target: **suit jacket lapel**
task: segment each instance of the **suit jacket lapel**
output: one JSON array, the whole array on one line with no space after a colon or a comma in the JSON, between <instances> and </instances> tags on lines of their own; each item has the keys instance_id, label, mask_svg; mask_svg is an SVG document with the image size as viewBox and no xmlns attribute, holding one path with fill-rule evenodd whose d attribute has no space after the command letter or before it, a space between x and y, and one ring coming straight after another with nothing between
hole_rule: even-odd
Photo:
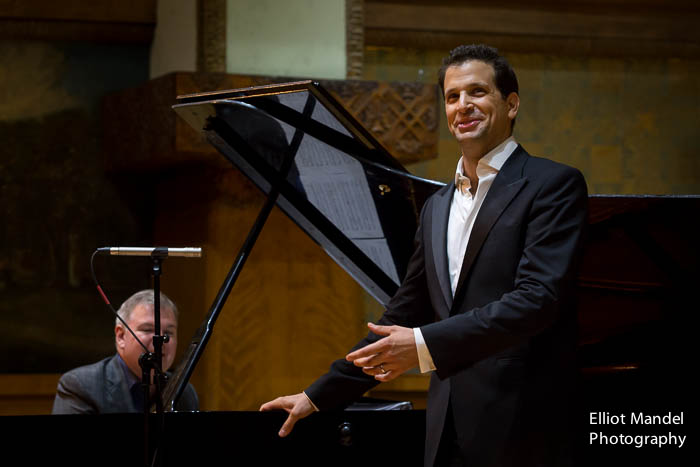
<instances>
[{"instance_id":1,"label":"suit jacket lapel","mask_svg":"<svg viewBox=\"0 0 700 467\"><path fill-rule=\"evenodd\" d=\"M108 407L114 407L114 412L137 412L136 408L133 402L126 380L125 376L117 355L110 360L106 370L106 398Z\"/></svg>"},{"instance_id":2,"label":"suit jacket lapel","mask_svg":"<svg viewBox=\"0 0 700 467\"><path fill-rule=\"evenodd\" d=\"M446 245L449 216L452 198L454 194L454 182L451 182L432 205L431 234L431 241L433 253L433 258L440 289L445 300L447 310L451 310L453 299L449 276Z\"/></svg>"},{"instance_id":3,"label":"suit jacket lapel","mask_svg":"<svg viewBox=\"0 0 700 467\"><path fill-rule=\"evenodd\" d=\"M522 177L522 168L528 156L522 147L518 146L502 167L489 190L475 220L467 246L456 290L454 296L459 298L474 261L480 250L489 232L502 213L528 180ZM455 302L462 302L458 298ZM451 314L456 310L451 309Z\"/></svg>"}]
</instances>

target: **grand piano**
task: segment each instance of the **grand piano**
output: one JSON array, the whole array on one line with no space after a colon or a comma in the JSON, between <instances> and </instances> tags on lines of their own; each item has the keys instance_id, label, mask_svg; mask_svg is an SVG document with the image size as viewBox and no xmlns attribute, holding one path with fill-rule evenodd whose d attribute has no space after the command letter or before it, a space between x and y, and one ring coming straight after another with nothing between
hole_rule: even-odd
<instances>
[{"instance_id":1,"label":"grand piano","mask_svg":"<svg viewBox=\"0 0 700 467\"><path fill-rule=\"evenodd\" d=\"M308 465L422 465L425 412L418 410L379 410L392 406L377 402L352 408L372 408L319 414L299 422L292 437L280 440L276 434L285 414L245 412L177 413L173 409L203 352L223 306L273 206L278 206L377 301L385 306L405 273L421 206L443 184L411 175L319 83L304 81L179 97L174 109L267 196L267 200L200 327L164 391L165 415L151 415L149 430L162 430L159 446L162 465L199 465L223 461L269 465L287 461ZM675 466L681 450L593 445L589 440L590 431L608 431L609 427L592 427L588 416L591 411L667 413L684 411L690 418L691 317L698 308L690 298L700 276L699 230L700 198L695 196L591 196L588 241L579 280L579 351L580 383L577 395L577 461L580 466L656 461ZM144 463L143 414L101 416L7 417L1 421L11 433L9 445L32 446L40 438L43 449L27 451L31 460L70 460L74 463L129 464ZM690 427L625 427L615 430L634 435L670 431L686 435ZM120 451L118 458L108 453Z\"/></svg>"}]
</instances>

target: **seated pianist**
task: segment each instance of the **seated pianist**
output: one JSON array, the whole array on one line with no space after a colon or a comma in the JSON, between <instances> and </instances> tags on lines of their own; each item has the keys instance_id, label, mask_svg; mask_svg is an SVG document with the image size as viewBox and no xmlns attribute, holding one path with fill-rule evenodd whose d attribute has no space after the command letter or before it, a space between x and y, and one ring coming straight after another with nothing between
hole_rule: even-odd
<instances>
[{"instance_id":1,"label":"seated pianist","mask_svg":"<svg viewBox=\"0 0 700 467\"><path fill-rule=\"evenodd\" d=\"M138 360L144 350L118 318L115 327L115 340L117 353L98 362L70 370L59 379L52 414L88 414L144 412L144 400L141 378L142 372ZM152 288L135 293L122 304L117 313L128 325L142 342L153 352L154 318L154 293ZM177 327L178 311L176 306L165 294L160 293L161 311L161 333L169 336L168 342L163 344L163 368L167 371L174 361L177 345ZM192 385L188 384L176 408L180 411L198 411L198 397ZM155 385L151 384L151 395L155 395Z\"/></svg>"}]
</instances>

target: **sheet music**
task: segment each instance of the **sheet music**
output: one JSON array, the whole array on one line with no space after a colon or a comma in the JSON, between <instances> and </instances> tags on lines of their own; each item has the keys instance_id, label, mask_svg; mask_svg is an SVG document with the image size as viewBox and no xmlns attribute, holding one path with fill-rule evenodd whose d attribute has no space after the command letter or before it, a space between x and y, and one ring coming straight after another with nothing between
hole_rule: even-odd
<instances>
[{"instance_id":1,"label":"sheet music","mask_svg":"<svg viewBox=\"0 0 700 467\"><path fill-rule=\"evenodd\" d=\"M388 243L385 238L381 238L377 239L354 239L353 242L374 262L397 284L400 284L400 280L397 273L394 261L391 255Z\"/></svg>"},{"instance_id":2,"label":"sheet music","mask_svg":"<svg viewBox=\"0 0 700 467\"><path fill-rule=\"evenodd\" d=\"M305 133L295 161L301 184L309 201L335 225L398 285L399 279L389 246L384 234L365 173L361 163L355 159ZM312 116L315 120L349 136L350 134L325 107L316 104ZM309 93L304 92L279 95L280 102L300 112L303 108ZM292 127L280 122L289 142L296 130Z\"/></svg>"}]
</instances>

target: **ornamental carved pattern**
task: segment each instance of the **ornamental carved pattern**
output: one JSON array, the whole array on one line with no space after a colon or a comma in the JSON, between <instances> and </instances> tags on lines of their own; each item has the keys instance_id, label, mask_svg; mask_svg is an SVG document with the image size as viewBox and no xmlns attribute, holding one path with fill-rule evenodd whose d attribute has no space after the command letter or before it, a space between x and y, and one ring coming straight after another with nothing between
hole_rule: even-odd
<instances>
[{"instance_id":1,"label":"ornamental carved pattern","mask_svg":"<svg viewBox=\"0 0 700 467\"><path fill-rule=\"evenodd\" d=\"M369 81L321 81L322 85L332 93L387 149L395 157L403 163L409 163L433 158L437 156L439 114L437 86L418 83L384 83Z\"/></svg>"}]
</instances>

